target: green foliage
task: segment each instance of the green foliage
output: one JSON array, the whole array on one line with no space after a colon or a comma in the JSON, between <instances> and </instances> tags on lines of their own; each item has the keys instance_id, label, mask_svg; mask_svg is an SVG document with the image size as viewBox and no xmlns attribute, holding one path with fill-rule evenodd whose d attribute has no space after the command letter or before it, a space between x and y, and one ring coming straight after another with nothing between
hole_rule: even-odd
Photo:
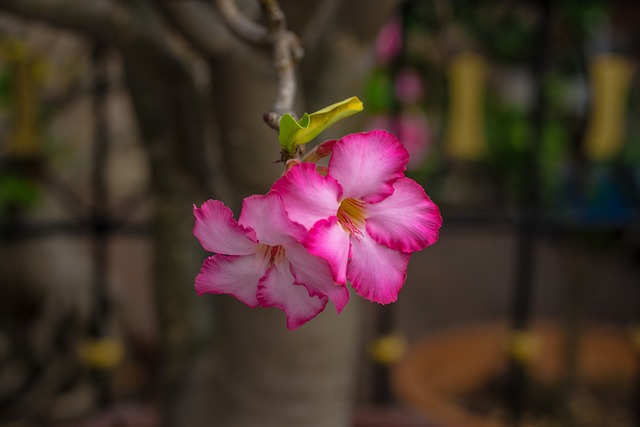
<instances>
[{"instance_id":1,"label":"green foliage","mask_svg":"<svg viewBox=\"0 0 640 427\"><path fill-rule=\"evenodd\" d=\"M33 207L39 199L40 192L38 186L34 181L19 174L10 173L8 174L0 174L0 216L17 209L28 209Z\"/></svg>"},{"instance_id":2,"label":"green foliage","mask_svg":"<svg viewBox=\"0 0 640 427\"><path fill-rule=\"evenodd\" d=\"M580 31L580 35L584 37L593 29L607 20L607 9L611 6L610 2L602 0L565 0L558 3L558 11L560 15L566 18L569 23Z\"/></svg>"},{"instance_id":3,"label":"green foliage","mask_svg":"<svg viewBox=\"0 0 640 427\"><path fill-rule=\"evenodd\" d=\"M367 103L367 111L369 114L373 114L381 112L387 112L391 109L395 102L394 98L393 85L391 75L388 70L378 69L373 71L365 83L365 99Z\"/></svg>"},{"instance_id":4,"label":"green foliage","mask_svg":"<svg viewBox=\"0 0 640 427\"><path fill-rule=\"evenodd\" d=\"M10 75L4 69L0 69L0 107L5 107L9 104L10 92L11 88Z\"/></svg>"},{"instance_id":5,"label":"green foliage","mask_svg":"<svg viewBox=\"0 0 640 427\"><path fill-rule=\"evenodd\" d=\"M513 198L519 198L518 194L523 186L522 181L523 177L521 172L525 162L526 151L530 133L529 118L527 112L520 108L506 105L490 97L487 103L485 121L488 146L488 151L485 161L495 174L504 178L506 192Z\"/></svg>"},{"instance_id":6,"label":"green foliage","mask_svg":"<svg viewBox=\"0 0 640 427\"><path fill-rule=\"evenodd\" d=\"M544 124L542 128L539 154L540 186L541 203L544 205L553 205L557 204L562 188L565 184L567 164L567 160L569 156L570 142L571 135L565 121L559 118L554 119L550 118Z\"/></svg>"}]
</instances>

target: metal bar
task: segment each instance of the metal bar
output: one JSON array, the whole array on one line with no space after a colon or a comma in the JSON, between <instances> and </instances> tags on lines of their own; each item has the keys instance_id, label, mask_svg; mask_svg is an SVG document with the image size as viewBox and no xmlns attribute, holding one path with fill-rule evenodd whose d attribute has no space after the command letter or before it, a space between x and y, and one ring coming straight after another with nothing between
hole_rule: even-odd
<instances>
[{"instance_id":1,"label":"metal bar","mask_svg":"<svg viewBox=\"0 0 640 427\"><path fill-rule=\"evenodd\" d=\"M374 360L373 370L372 374L373 378L373 404L380 406L387 406L392 404L394 399L391 389L391 361ZM401 42L400 49L396 57L391 60L390 67L390 72L393 80L406 63L406 21L410 11L413 6L413 2L409 0L403 2L398 8L397 12L399 16L401 29ZM395 308L394 304L377 307L376 331L376 340L379 340L390 337L396 327L395 323ZM391 94L390 98L391 102L390 109L390 113L393 118L392 123L396 122L401 113L402 107L395 94ZM389 129L397 134L400 129Z\"/></svg>"},{"instance_id":2,"label":"metal bar","mask_svg":"<svg viewBox=\"0 0 640 427\"><path fill-rule=\"evenodd\" d=\"M92 166L92 193L91 226L93 242L92 314L89 333L93 337L99 340L107 336L108 321L110 313L110 305L107 289L108 257L108 208L108 193L106 183L106 170L109 147L107 115L107 101L108 81L106 47L98 41L92 53L93 76L94 80L92 89L93 95L94 135ZM109 403L110 397L107 379L104 372L95 372L94 379L98 395L98 404L103 407Z\"/></svg>"},{"instance_id":3,"label":"metal bar","mask_svg":"<svg viewBox=\"0 0 640 427\"><path fill-rule=\"evenodd\" d=\"M74 224L76 223L60 222L36 223L9 222L0 223L0 241L9 241L48 238L54 236L90 236L94 234L88 223ZM106 233L113 235L130 236L148 236L149 232L149 225L145 223L134 223L128 224L111 222L106 225Z\"/></svg>"},{"instance_id":4,"label":"metal bar","mask_svg":"<svg viewBox=\"0 0 640 427\"><path fill-rule=\"evenodd\" d=\"M540 141L545 111L545 98L543 82L547 66L548 44L551 16L551 0L541 0L539 4L541 15L541 20L538 30L536 46L531 65L536 93L531 118L532 131L524 171L524 201L521 214L523 220L519 223L514 292L511 309L511 325L514 336L527 330L529 326L534 281L535 249L540 222L539 189L539 163ZM527 381L524 362L511 352L509 356L509 366L505 397L512 425L519 425L525 408L527 389Z\"/></svg>"}]
</instances>

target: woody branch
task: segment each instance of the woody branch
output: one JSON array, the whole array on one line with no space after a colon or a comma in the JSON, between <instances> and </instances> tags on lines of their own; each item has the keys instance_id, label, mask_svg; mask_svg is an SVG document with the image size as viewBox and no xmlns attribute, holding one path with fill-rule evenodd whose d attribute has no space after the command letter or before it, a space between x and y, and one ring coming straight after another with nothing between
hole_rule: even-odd
<instances>
[{"instance_id":1,"label":"woody branch","mask_svg":"<svg viewBox=\"0 0 640 427\"><path fill-rule=\"evenodd\" d=\"M274 129L278 129L281 116L286 113L292 113L294 100L297 88L296 77L296 62L305 55L299 39L295 34L287 29L286 18L277 0L259 0L267 22L266 27L256 23L250 20L240 12L233 0L216 0L216 6L223 20L232 33L244 41L259 46L270 46L273 57L273 64L277 78L277 90L274 102L270 111L264 114L263 118L266 124Z\"/></svg>"}]
</instances>

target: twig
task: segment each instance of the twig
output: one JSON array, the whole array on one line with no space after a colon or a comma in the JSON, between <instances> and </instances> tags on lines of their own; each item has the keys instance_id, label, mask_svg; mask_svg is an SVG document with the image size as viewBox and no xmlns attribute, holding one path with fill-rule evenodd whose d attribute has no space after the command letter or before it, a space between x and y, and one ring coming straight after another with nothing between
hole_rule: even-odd
<instances>
[{"instance_id":1,"label":"twig","mask_svg":"<svg viewBox=\"0 0 640 427\"><path fill-rule=\"evenodd\" d=\"M259 0L262 8L268 20L268 30L270 33L274 33L278 31L286 30L286 17L278 4L277 0Z\"/></svg>"},{"instance_id":2,"label":"twig","mask_svg":"<svg viewBox=\"0 0 640 427\"><path fill-rule=\"evenodd\" d=\"M297 88L295 62L304 56L304 51L297 36L286 28L286 17L280 7L279 3L275 0L259 0L263 11L267 19L267 24L266 28L247 19L237 8L233 0L215 0L218 10L225 23L233 33L244 41L257 45L270 45L273 53L273 63L277 78L277 90L275 100L270 112L263 114L263 121L273 129L278 129L281 116L286 113L292 113L293 105Z\"/></svg>"},{"instance_id":3,"label":"twig","mask_svg":"<svg viewBox=\"0 0 640 427\"><path fill-rule=\"evenodd\" d=\"M280 115L291 112L297 88L295 68L295 61L301 59L304 53L296 35L286 30L280 30L278 36L275 40L273 45L274 65L277 75L278 83L278 88L276 98L273 105L272 111Z\"/></svg>"}]
</instances>

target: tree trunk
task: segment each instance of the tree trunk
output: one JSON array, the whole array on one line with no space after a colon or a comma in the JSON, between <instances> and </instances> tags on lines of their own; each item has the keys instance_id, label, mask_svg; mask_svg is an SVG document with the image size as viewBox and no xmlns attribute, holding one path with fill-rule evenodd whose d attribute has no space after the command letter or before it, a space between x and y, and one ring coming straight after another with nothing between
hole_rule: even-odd
<instances>
[{"instance_id":1,"label":"tree trunk","mask_svg":"<svg viewBox=\"0 0 640 427\"><path fill-rule=\"evenodd\" d=\"M320 316L293 332L286 330L284 313L276 309L250 309L230 297L204 297L217 299L216 334L211 352L204 356L194 378L193 399L183 412L183 423L191 426L252 427L256 426L337 427L350 426L357 368L356 362L362 342L359 338L361 329L359 299L354 293L351 302L339 316L330 304ZM275 75L266 58L258 58L236 53L212 65L213 96L226 165L234 187L235 199L225 201L237 210L243 197L253 193L264 193L283 171L283 165L274 163L279 157L277 134L259 121L262 115L269 110L275 95ZM307 100L299 95L297 113L310 112L351 96L360 94L364 79L371 66L371 43L375 33L396 2L388 1L375 6L379 12L358 23L356 17L348 23L340 22L337 16L344 16L342 8L351 6L350 2L335 5L334 16L325 25L334 32L317 46L304 61L323 64L320 68L305 68L303 81L310 82L300 93L311 95ZM282 4L292 27L300 34L304 33L305 19L297 19L297 11L309 16L316 3L304 2L307 8L290 9L287 1ZM331 133L334 138L359 129L362 118L355 117L335 126ZM205 413L197 411L198 407L208 409Z\"/></svg>"}]
</instances>

